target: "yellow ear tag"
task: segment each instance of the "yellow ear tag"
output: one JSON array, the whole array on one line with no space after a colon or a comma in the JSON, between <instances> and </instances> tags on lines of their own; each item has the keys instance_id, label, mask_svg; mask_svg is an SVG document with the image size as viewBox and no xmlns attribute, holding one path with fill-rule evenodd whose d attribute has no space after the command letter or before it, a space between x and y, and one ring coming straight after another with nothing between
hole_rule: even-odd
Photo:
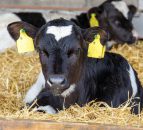
<instances>
[{"instance_id":1,"label":"yellow ear tag","mask_svg":"<svg viewBox=\"0 0 143 130\"><path fill-rule=\"evenodd\" d=\"M103 46L100 42L100 36L98 33L97 36L96 35L94 41L89 44L88 51L88 57L102 59L100 58L104 58L106 47L107 46Z\"/></svg>"},{"instance_id":2,"label":"yellow ear tag","mask_svg":"<svg viewBox=\"0 0 143 130\"><path fill-rule=\"evenodd\" d=\"M20 32L20 36L16 42L17 44L18 51L19 53L30 52L35 50L34 47L34 43L32 38L27 35L24 29L21 29Z\"/></svg>"},{"instance_id":3,"label":"yellow ear tag","mask_svg":"<svg viewBox=\"0 0 143 130\"><path fill-rule=\"evenodd\" d=\"M99 23L97 19L96 18L96 14L94 13L91 14L90 23L90 27L100 26L99 25Z\"/></svg>"}]
</instances>

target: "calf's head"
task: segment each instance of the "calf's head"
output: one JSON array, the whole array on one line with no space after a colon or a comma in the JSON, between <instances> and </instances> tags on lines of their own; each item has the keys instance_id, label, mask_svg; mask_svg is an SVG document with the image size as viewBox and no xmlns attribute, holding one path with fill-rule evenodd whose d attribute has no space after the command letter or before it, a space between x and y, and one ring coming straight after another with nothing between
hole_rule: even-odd
<instances>
[{"instance_id":1,"label":"calf's head","mask_svg":"<svg viewBox=\"0 0 143 130\"><path fill-rule=\"evenodd\" d=\"M17 22L13 23L8 26L8 30L12 37L16 40L18 39L19 35L20 29L24 29L28 35L34 39L34 42L36 50L38 50L42 68L45 79L45 83L47 88L55 95L61 95L67 90L75 89L76 85L80 79L81 75L84 70L84 60L86 59L87 55L87 51L88 43L92 42L94 39L95 35L100 34L101 38L101 43L103 44L105 43L107 39L107 35L105 31L97 27L91 28L84 30L80 28L72 22L64 19L58 19L51 21L46 24L39 29L27 23L23 22Z\"/></svg>"},{"instance_id":2,"label":"calf's head","mask_svg":"<svg viewBox=\"0 0 143 130\"><path fill-rule=\"evenodd\" d=\"M113 40L119 43L125 43L125 42L129 44L133 43L137 40L138 36L137 32L134 29L132 23L132 19L137 10L135 6L131 5L127 5L124 1L120 0L108 0L101 5L102 6L91 8L88 13L88 17L90 18L92 13L96 13L96 16L100 23L100 25L109 31L111 40Z\"/></svg>"}]
</instances>

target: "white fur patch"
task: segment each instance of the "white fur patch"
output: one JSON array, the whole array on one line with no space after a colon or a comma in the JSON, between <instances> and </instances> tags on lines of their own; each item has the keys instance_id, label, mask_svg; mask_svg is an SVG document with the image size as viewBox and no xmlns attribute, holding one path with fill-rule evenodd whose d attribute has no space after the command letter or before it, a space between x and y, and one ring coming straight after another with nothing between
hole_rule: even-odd
<instances>
[{"instance_id":1,"label":"white fur patch","mask_svg":"<svg viewBox=\"0 0 143 130\"><path fill-rule=\"evenodd\" d=\"M133 30L132 32L133 36L137 39L139 38L139 35L136 30Z\"/></svg>"},{"instance_id":2,"label":"white fur patch","mask_svg":"<svg viewBox=\"0 0 143 130\"><path fill-rule=\"evenodd\" d=\"M47 28L47 32L45 33L49 34L53 34L54 35L56 40L58 41L63 38L72 34L72 25L68 25L70 26L58 26L60 27L56 26L50 26Z\"/></svg>"},{"instance_id":3,"label":"white fur patch","mask_svg":"<svg viewBox=\"0 0 143 130\"><path fill-rule=\"evenodd\" d=\"M46 106L41 106L36 109L36 110L40 110L44 111L49 114L55 114L56 112L56 111L52 106L48 105Z\"/></svg>"},{"instance_id":4,"label":"white fur patch","mask_svg":"<svg viewBox=\"0 0 143 130\"><path fill-rule=\"evenodd\" d=\"M50 80L47 80L47 83L51 88L52 84L48 81Z\"/></svg>"},{"instance_id":5,"label":"white fur patch","mask_svg":"<svg viewBox=\"0 0 143 130\"><path fill-rule=\"evenodd\" d=\"M126 19L128 19L128 15L129 9L127 5L124 1L112 1L111 4L114 5L115 8L123 14Z\"/></svg>"},{"instance_id":6,"label":"white fur patch","mask_svg":"<svg viewBox=\"0 0 143 130\"><path fill-rule=\"evenodd\" d=\"M43 74L42 71L41 71L35 84L32 85L26 94L25 98L24 99L24 103L32 103L33 100L34 102L34 100L42 90L45 86L45 79Z\"/></svg>"},{"instance_id":7,"label":"white fur patch","mask_svg":"<svg viewBox=\"0 0 143 130\"><path fill-rule=\"evenodd\" d=\"M107 48L109 48L110 49L113 45L118 44L114 41L108 41L107 44Z\"/></svg>"},{"instance_id":8,"label":"white fur patch","mask_svg":"<svg viewBox=\"0 0 143 130\"><path fill-rule=\"evenodd\" d=\"M69 96L73 91L74 93L75 87L77 85L73 84L71 85L70 86L70 87L64 91L61 95L61 96L65 97Z\"/></svg>"},{"instance_id":9,"label":"white fur patch","mask_svg":"<svg viewBox=\"0 0 143 130\"><path fill-rule=\"evenodd\" d=\"M15 14L9 13L3 13L1 14L0 15L0 52L4 52L7 48L10 48L16 45L14 40L12 39L7 30L8 23L9 24L13 22L20 21L20 17L19 19Z\"/></svg>"},{"instance_id":10,"label":"white fur patch","mask_svg":"<svg viewBox=\"0 0 143 130\"><path fill-rule=\"evenodd\" d=\"M129 70L128 70L130 78L132 89L132 96L135 97L137 93L137 86L135 74L132 67L131 66L130 64L129 66Z\"/></svg>"}]
</instances>

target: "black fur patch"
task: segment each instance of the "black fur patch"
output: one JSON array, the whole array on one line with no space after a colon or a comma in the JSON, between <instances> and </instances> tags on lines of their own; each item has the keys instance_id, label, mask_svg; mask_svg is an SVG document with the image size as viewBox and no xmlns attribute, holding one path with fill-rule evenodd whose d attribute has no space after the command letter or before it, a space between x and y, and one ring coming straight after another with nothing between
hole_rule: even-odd
<instances>
[{"instance_id":1,"label":"black fur patch","mask_svg":"<svg viewBox=\"0 0 143 130\"><path fill-rule=\"evenodd\" d=\"M46 20L44 18L41 13L37 13L31 12L32 13L28 12L21 12L17 13L14 13L23 21L29 23L39 28L45 24L46 24Z\"/></svg>"}]
</instances>

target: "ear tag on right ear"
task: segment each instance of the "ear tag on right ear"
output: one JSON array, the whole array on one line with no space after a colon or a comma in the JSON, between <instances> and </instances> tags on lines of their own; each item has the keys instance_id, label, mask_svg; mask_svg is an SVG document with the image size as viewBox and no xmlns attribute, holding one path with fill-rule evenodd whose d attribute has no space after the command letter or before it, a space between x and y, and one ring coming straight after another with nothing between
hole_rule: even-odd
<instances>
[{"instance_id":1,"label":"ear tag on right ear","mask_svg":"<svg viewBox=\"0 0 143 130\"><path fill-rule=\"evenodd\" d=\"M21 29L20 32L20 36L16 42L17 44L17 48L19 53L30 52L35 50L34 45L33 39L29 36L27 35L24 29Z\"/></svg>"},{"instance_id":2,"label":"ear tag on right ear","mask_svg":"<svg viewBox=\"0 0 143 130\"><path fill-rule=\"evenodd\" d=\"M95 37L94 41L89 44L88 51L88 57L95 58L99 59L104 58L106 47L107 46L103 46L100 41L100 36L98 33Z\"/></svg>"},{"instance_id":3,"label":"ear tag on right ear","mask_svg":"<svg viewBox=\"0 0 143 130\"><path fill-rule=\"evenodd\" d=\"M99 24L99 23L96 17L96 14L94 13L92 13L91 16L89 23L90 21L90 27L94 27L97 26L98 28Z\"/></svg>"}]
</instances>

